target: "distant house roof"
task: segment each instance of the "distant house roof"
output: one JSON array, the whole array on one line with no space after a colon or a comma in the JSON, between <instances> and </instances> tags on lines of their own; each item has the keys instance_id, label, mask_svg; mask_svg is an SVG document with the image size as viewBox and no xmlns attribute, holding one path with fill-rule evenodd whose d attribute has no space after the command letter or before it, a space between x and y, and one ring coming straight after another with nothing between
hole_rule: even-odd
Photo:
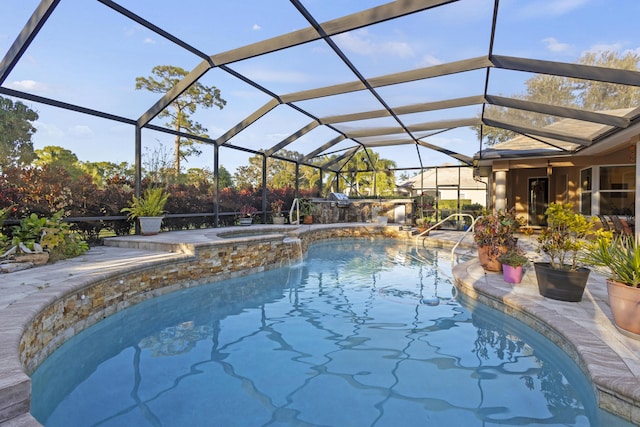
<instances>
[{"instance_id":1,"label":"distant house roof","mask_svg":"<svg viewBox=\"0 0 640 427\"><path fill-rule=\"evenodd\" d=\"M398 186L401 187L417 189L424 188L436 188L436 173L437 175L437 186L447 186L458 185L459 178L461 188L486 190L486 184L475 181L473 175L473 169L469 167L455 167L455 165L446 163L438 167L428 169L400 183Z\"/></svg>"}]
</instances>

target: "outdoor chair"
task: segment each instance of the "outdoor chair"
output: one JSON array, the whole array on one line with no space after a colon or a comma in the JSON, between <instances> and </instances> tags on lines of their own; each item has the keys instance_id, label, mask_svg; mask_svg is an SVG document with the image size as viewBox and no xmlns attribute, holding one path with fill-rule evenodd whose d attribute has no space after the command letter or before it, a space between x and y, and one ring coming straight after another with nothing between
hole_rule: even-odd
<instances>
[{"instance_id":1,"label":"outdoor chair","mask_svg":"<svg viewBox=\"0 0 640 427\"><path fill-rule=\"evenodd\" d=\"M619 217L615 215L611 215L610 217L613 223L615 233L621 235L631 235L632 233L630 228L628 224L625 220L620 219Z\"/></svg>"},{"instance_id":2,"label":"outdoor chair","mask_svg":"<svg viewBox=\"0 0 640 427\"><path fill-rule=\"evenodd\" d=\"M611 228L607 219L605 215L598 215L598 217L602 225L603 230L606 231L610 231L611 229Z\"/></svg>"}]
</instances>

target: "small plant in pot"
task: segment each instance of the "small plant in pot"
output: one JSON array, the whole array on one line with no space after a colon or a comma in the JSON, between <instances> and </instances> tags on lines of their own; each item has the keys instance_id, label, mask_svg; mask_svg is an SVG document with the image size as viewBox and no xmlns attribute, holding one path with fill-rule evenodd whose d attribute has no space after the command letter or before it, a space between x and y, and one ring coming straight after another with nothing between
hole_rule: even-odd
<instances>
[{"instance_id":1,"label":"small plant in pot","mask_svg":"<svg viewBox=\"0 0 640 427\"><path fill-rule=\"evenodd\" d=\"M475 222L473 231L474 241L478 249L478 253L481 264L485 270L498 272L502 270L502 266L499 260L500 256L510 249L515 248L517 241L515 237L515 233L522 224L522 220L517 217L514 208L507 210L499 210L493 213L485 211Z\"/></svg>"},{"instance_id":2,"label":"small plant in pot","mask_svg":"<svg viewBox=\"0 0 640 427\"><path fill-rule=\"evenodd\" d=\"M509 283L514 283L516 284L521 282L523 273L523 267L529 263L529 259L524 254L520 248L515 247L507 250L504 254L499 257L499 261L502 263L504 280Z\"/></svg>"},{"instance_id":3,"label":"small plant in pot","mask_svg":"<svg viewBox=\"0 0 640 427\"><path fill-rule=\"evenodd\" d=\"M122 208L120 212L127 213L128 220L138 220L140 224L142 234L148 235L157 234L160 230L165 206L169 196L160 186L153 188L147 188L142 196L139 197L133 196L132 201L129 207Z\"/></svg>"},{"instance_id":4,"label":"small plant in pot","mask_svg":"<svg viewBox=\"0 0 640 427\"><path fill-rule=\"evenodd\" d=\"M313 216L314 206L309 198L299 198L300 214L304 217L303 222L305 224L312 224L313 220Z\"/></svg>"},{"instance_id":5,"label":"small plant in pot","mask_svg":"<svg viewBox=\"0 0 640 427\"><path fill-rule=\"evenodd\" d=\"M591 270L579 264L581 251L587 246L586 238L592 233L595 223L595 218L589 219L573 210L573 204L550 203L546 211L548 225L538 238L538 252L548 255L550 262L535 262L534 266L540 294L546 297L559 300L576 302L581 301L585 286Z\"/></svg>"},{"instance_id":6,"label":"small plant in pot","mask_svg":"<svg viewBox=\"0 0 640 427\"><path fill-rule=\"evenodd\" d=\"M276 224L284 224L285 220L284 216L283 215L282 210L284 203L284 201L280 199L276 200L271 203L271 207L273 223Z\"/></svg>"},{"instance_id":7,"label":"small plant in pot","mask_svg":"<svg viewBox=\"0 0 640 427\"><path fill-rule=\"evenodd\" d=\"M584 252L582 262L595 266L603 267L607 280L608 301L616 326L622 330L640 336L640 246L632 236L623 235L612 239L611 232L602 232L595 240L588 245Z\"/></svg>"},{"instance_id":8,"label":"small plant in pot","mask_svg":"<svg viewBox=\"0 0 640 427\"><path fill-rule=\"evenodd\" d=\"M253 220L253 216L257 214L258 213L258 209L253 206L249 205L243 205L240 209L240 216L239 221L240 225L251 225Z\"/></svg>"},{"instance_id":9,"label":"small plant in pot","mask_svg":"<svg viewBox=\"0 0 640 427\"><path fill-rule=\"evenodd\" d=\"M0 233L0 258L11 257L19 262L29 262L35 265L39 265L81 255L90 249L79 233L72 230L72 224L63 220L63 210L56 212L52 217L39 217L34 213L20 220L20 224L12 227L12 236L9 241L11 246L6 252L3 248L8 238ZM2 209L0 211L0 224L4 221Z\"/></svg>"}]
</instances>

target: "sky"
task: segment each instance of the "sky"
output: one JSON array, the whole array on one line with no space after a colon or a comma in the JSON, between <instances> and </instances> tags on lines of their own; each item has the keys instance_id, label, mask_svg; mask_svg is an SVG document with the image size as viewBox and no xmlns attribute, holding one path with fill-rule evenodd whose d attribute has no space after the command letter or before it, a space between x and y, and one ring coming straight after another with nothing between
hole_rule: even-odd
<instances>
[{"instance_id":1,"label":"sky","mask_svg":"<svg viewBox=\"0 0 640 427\"><path fill-rule=\"evenodd\" d=\"M130 20L95 0L61 0L51 17L2 86L137 120L160 97L156 94L135 89L135 77L149 76L154 65L175 65L191 71L202 59ZM501 0L493 54L575 63L584 52L607 50L640 52L640 33L637 29L640 2L636 0ZM367 77L376 76L487 55L494 0L461 0L455 3L335 36L334 41ZM119 4L207 54L217 54L309 26L288 0L209 1L203 0L117 0ZM132 126L24 101L40 115L33 140L36 149L55 144L73 151L81 161L134 162L134 130ZM333 55L325 42L311 42L291 49L230 64L230 68L244 74L278 95L357 80L353 73ZM201 109L192 117L208 129L209 137L217 138L269 101L270 97L216 67L203 76L201 83L218 87L227 103L224 109ZM394 106L483 94L486 77L484 70L377 89ZM310 122L309 118L286 106L280 106L229 141L233 144L252 149L269 148ZM0 0L0 55L4 56L39 2L32 0ZM382 108L378 102L365 91L325 99L304 101L298 104L318 117ZM386 2L370 0L302 0L303 5L320 23ZM436 133L425 141L472 157L481 147L473 130L465 128ZM530 74L491 70L488 93L505 96L523 93ZM480 107L466 107L419 114L405 118L409 124L478 116ZM383 158L395 159L398 167L419 167L418 154L411 145L376 148ZM286 148L305 153L338 136L335 132L320 126ZM172 137L159 132L143 130L143 152L147 155L162 146L172 151ZM221 164L233 173L252 154L221 148ZM213 149L205 145L201 156L190 158L185 167L212 167ZM421 149L420 160L426 166L455 162L452 158ZM366 124L378 127L395 126L389 119L375 119ZM356 145L348 139L327 151L334 152ZM344 123L343 129L358 128L359 123ZM156 118L152 123L162 126L166 120Z\"/></svg>"}]
</instances>

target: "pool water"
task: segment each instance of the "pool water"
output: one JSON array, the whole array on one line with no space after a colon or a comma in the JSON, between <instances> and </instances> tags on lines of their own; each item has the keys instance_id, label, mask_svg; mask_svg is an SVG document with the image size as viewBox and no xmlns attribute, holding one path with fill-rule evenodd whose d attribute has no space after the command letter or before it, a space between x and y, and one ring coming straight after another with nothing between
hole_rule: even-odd
<instances>
[{"instance_id":1,"label":"pool water","mask_svg":"<svg viewBox=\"0 0 640 427\"><path fill-rule=\"evenodd\" d=\"M46 426L411 426L554 426L631 425L598 409L592 387L569 357L523 324L487 308L456 296L451 282L449 252L414 247L407 243L333 240L312 245L303 262L285 268L185 290L149 300L102 321L68 341L39 367L33 376L32 414Z\"/></svg>"}]
</instances>

